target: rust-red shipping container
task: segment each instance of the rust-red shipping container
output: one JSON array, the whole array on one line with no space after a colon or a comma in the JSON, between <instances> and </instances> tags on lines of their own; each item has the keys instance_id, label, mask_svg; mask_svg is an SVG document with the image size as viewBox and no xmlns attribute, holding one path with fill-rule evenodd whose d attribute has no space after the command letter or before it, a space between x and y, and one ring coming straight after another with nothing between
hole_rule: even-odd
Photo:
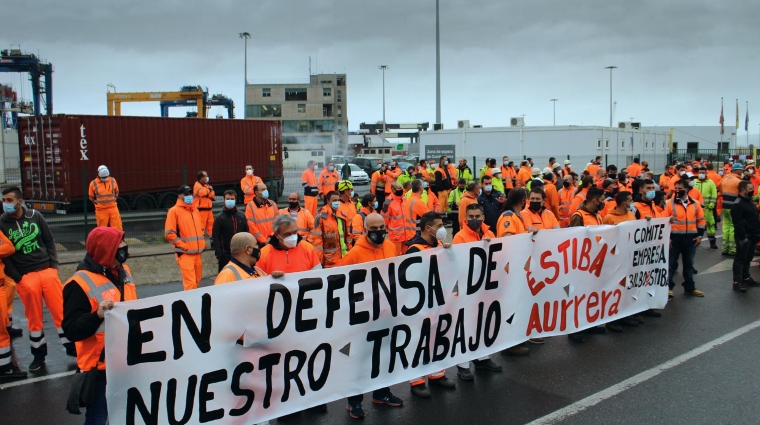
<instances>
[{"instance_id":1,"label":"rust-red shipping container","mask_svg":"<svg viewBox=\"0 0 760 425\"><path fill-rule=\"evenodd\" d=\"M120 191L119 208L139 209L166 208L175 204L177 187L186 182L192 187L200 170L206 171L217 196L222 196L224 189L233 188L240 192L240 181L245 175L245 165L253 164L255 174L267 183L273 199L282 193L283 181L280 122L274 121L110 116L55 115L27 117L19 119L19 134L23 192L26 200L42 211L64 210L80 205L87 194L88 183L96 178L98 166L103 165L109 168L111 176L117 180Z\"/></svg>"}]
</instances>

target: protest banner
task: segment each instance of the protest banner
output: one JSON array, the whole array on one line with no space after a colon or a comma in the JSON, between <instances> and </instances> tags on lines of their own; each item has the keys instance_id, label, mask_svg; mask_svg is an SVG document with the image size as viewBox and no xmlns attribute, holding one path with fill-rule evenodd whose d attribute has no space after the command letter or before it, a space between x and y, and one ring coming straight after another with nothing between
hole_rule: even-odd
<instances>
[{"instance_id":1,"label":"protest banner","mask_svg":"<svg viewBox=\"0 0 760 425\"><path fill-rule=\"evenodd\" d=\"M531 337L548 337L576 332L652 308L663 308L667 302L667 254L670 226L667 218L608 226L541 231L537 235L525 234L432 250L366 264L293 274L277 279L266 277L117 304L106 316L107 393L110 424L176 424L199 423L249 424L271 419L312 406L402 382L512 347Z\"/></svg>"}]
</instances>

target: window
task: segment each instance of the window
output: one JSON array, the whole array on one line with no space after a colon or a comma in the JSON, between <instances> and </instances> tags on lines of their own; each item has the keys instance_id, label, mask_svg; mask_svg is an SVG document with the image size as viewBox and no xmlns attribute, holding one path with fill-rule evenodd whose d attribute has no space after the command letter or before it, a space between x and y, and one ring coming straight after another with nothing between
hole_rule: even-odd
<instances>
[{"instance_id":1,"label":"window","mask_svg":"<svg viewBox=\"0 0 760 425\"><path fill-rule=\"evenodd\" d=\"M338 117L342 117L342 108L339 104L337 108L337 115Z\"/></svg>"},{"instance_id":2,"label":"window","mask_svg":"<svg viewBox=\"0 0 760 425\"><path fill-rule=\"evenodd\" d=\"M324 104L323 107L323 116L326 117L332 117L333 115L333 105L331 104Z\"/></svg>"},{"instance_id":3,"label":"window","mask_svg":"<svg viewBox=\"0 0 760 425\"><path fill-rule=\"evenodd\" d=\"M599 139L597 141L597 149L601 149L602 145L602 141L603 140Z\"/></svg>"},{"instance_id":4,"label":"window","mask_svg":"<svg viewBox=\"0 0 760 425\"><path fill-rule=\"evenodd\" d=\"M297 105L298 111L298 113L306 113L306 104L299 104Z\"/></svg>"},{"instance_id":5,"label":"window","mask_svg":"<svg viewBox=\"0 0 760 425\"><path fill-rule=\"evenodd\" d=\"M719 142L718 145L718 150L721 152L727 152L729 149L729 142Z\"/></svg>"},{"instance_id":6,"label":"window","mask_svg":"<svg viewBox=\"0 0 760 425\"><path fill-rule=\"evenodd\" d=\"M665 149L666 149L666 142L663 142L663 144L662 148Z\"/></svg>"},{"instance_id":7,"label":"window","mask_svg":"<svg viewBox=\"0 0 760 425\"><path fill-rule=\"evenodd\" d=\"M322 145L331 145L332 143L331 137L327 136L317 136L310 135L306 136L283 136L283 144L299 144Z\"/></svg>"},{"instance_id":8,"label":"window","mask_svg":"<svg viewBox=\"0 0 760 425\"><path fill-rule=\"evenodd\" d=\"M311 154L311 156L315 157L316 156L322 156L324 155L324 151L312 151Z\"/></svg>"},{"instance_id":9,"label":"window","mask_svg":"<svg viewBox=\"0 0 760 425\"><path fill-rule=\"evenodd\" d=\"M621 149L623 149L624 151L625 147L625 140L621 140Z\"/></svg>"},{"instance_id":10,"label":"window","mask_svg":"<svg viewBox=\"0 0 760 425\"><path fill-rule=\"evenodd\" d=\"M328 120L282 120L282 133L301 133L324 132L332 132L334 128L334 121Z\"/></svg>"},{"instance_id":11,"label":"window","mask_svg":"<svg viewBox=\"0 0 760 425\"><path fill-rule=\"evenodd\" d=\"M687 153L695 153L695 155L698 151L698 142L687 142Z\"/></svg>"},{"instance_id":12,"label":"window","mask_svg":"<svg viewBox=\"0 0 760 425\"><path fill-rule=\"evenodd\" d=\"M339 77L338 76L336 85L339 86L344 86L345 84L345 79L343 77Z\"/></svg>"},{"instance_id":13,"label":"window","mask_svg":"<svg viewBox=\"0 0 760 425\"><path fill-rule=\"evenodd\" d=\"M609 139L606 139L605 142L605 148L608 149L609 149L610 143L609 144Z\"/></svg>"},{"instance_id":14,"label":"window","mask_svg":"<svg viewBox=\"0 0 760 425\"><path fill-rule=\"evenodd\" d=\"M371 149L369 153L372 154L376 154L376 150L375 149Z\"/></svg>"},{"instance_id":15,"label":"window","mask_svg":"<svg viewBox=\"0 0 760 425\"><path fill-rule=\"evenodd\" d=\"M342 96L342 92L341 90L337 90L336 92L337 98L337 102L341 102Z\"/></svg>"},{"instance_id":16,"label":"window","mask_svg":"<svg viewBox=\"0 0 760 425\"><path fill-rule=\"evenodd\" d=\"M391 153L390 149L385 149L384 152L385 154L389 154Z\"/></svg>"},{"instance_id":17,"label":"window","mask_svg":"<svg viewBox=\"0 0 760 425\"><path fill-rule=\"evenodd\" d=\"M337 129L338 132L342 132L342 122L338 122Z\"/></svg>"},{"instance_id":18,"label":"window","mask_svg":"<svg viewBox=\"0 0 760 425\"><path fill-rule=\"evenodd\" d=\"M281 105L246 105L246 116L251 117L281 117Z\"/></svg>"},{"instance_id":19,"label":"window","mask_svg":"<svg viewBox=\"0 0 760 425\"><path fill-rule=\"evenodd\" d=\"M269 88L262 88L262 97L271 97L271 89Z\"/></svg>"},{"instance_id":20,"label":"window","mask_svg":"<svg viewBox=\"0 0 760 425\"><path fill-rule=\"evenodd\" d=\"M649 149L649 143L647 140L645 143L645 150L648 149Z\"/></svg>"},{"instance_id":21,"label":"window","mask_svg":"<svg viewBox=\"0 0 760 425\"><path fill-rule=\"evenodd\" d=\"M323 95L324 97L328 97L332 95L332 93L331 88L327 87L328 88L323 88Z\"/></svg>"},{"instance_id":22,"label":"window","mask_svg":"<svg viewBox=\"0 0 760 425\"><path fill-rule=\"evenodd\" d=\"M332 84L332 81L328 80L324 80L326 81L321 81L321 84Z\"/></svg>"},{"instance_id":23,"label":"window","mask_svg":"<svg viewBox=\"0 0 760 425\"><path fill-rule=\"evenodd\" d=\"M307 101L307 92L306 88L285 88L285 101Z\"/></svg>"}]
</instances>

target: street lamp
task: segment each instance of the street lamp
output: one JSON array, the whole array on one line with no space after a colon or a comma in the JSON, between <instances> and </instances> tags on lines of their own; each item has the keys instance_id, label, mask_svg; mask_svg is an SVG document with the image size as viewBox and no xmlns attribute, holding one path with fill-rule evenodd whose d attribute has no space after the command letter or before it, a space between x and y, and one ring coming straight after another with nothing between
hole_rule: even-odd
<instances>
[{"instance_id":1,"label":"street lamp","mask_svg":"<svg viewBox=\"0 0 760 425\"><path fill-rule=\"evenodd\" d=\"M613 127L613 114L612 109L613 111L612 100L612 70L619 68L616 66L608 66L603 69L609 69L610 71L610 117L609 124L610 128Z\"/></svg>"},{"instance_id":2,"label":"street lamp","mask_svg":"<svg viewBox=\"0 0 760 425\"><path fill-rule=\"evenodd\" d=\"M558 99L550 99L550 100L553 104L553 125L556 126L556 101L560 100Z\"/></svg>"},{"instance_id":3,"label":"street lamp","mask_svg":"<svg viewBox=\"0 0 760 425\"><path fill-rule=\"evenodd\" d=\"M246 109L246 95L248 82L247 81L247 40L251 37L250 33L246 32L241 32L243 33L239 33L239 38L244 39L244 98L243 103L244 119L247 118Z\"/></svg>"},{"instance_id":4,"label":"street lamp","mask_svg":"<svg viewBox=\"0 0 760 425\"><path fill-rule=\"evenodd\" d=\"M383 140L385 135L386 129L386 117L385 96L385 70L390 68L386 65L381 65L377 68L381 70L382 70L383 78Z\"/></svg>"}]
</instances>

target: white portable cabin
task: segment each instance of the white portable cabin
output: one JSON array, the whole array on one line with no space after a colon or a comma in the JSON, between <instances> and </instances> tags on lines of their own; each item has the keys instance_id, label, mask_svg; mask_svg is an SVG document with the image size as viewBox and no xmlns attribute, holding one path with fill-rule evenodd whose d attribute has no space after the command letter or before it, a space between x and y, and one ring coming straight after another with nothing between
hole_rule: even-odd
<instances>
[{"instance_id":1,"label":"white portable cabin","mask_svg":"<svg viewBox=\"0 0 760 425\"><path fill-rule=\"evenodd\" d=\"M620 169L632 163L634 157L648 161L650 170L658 174L662 172L666 164L670 150L670 133L634 129L564 126L530 127L513 126L509 127L479 128L467 128L422 132L420 136L420 157L437 164L440 156L445 155L457 162L461 158L466 158L473 171L482 167L486 158L496 158L497 165L501 165L502 157L506 155L518 165L523 158L532 158L536 167L543 169L548 163L548 158L553 157L561 164L567 159L571 161L573 170L580 173L590 161L597 156L602 156L602 165L614 164Z\"/></svg>"}]
</instances>

